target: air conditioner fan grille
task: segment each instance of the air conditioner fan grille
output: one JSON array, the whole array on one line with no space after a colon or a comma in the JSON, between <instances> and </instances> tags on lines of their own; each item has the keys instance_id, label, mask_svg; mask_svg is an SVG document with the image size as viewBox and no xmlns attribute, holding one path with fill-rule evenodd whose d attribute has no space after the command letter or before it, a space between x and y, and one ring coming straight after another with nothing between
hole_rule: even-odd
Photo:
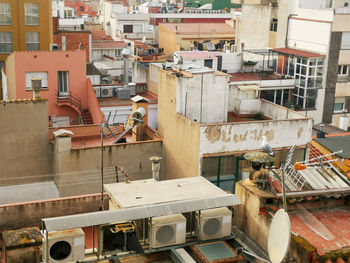
<instances>
[{"instance_id":1,"label":"air conditioner fan grille","mask_svg":"<svg viewBox=\"0 0 350 263\"><path fill-rule=\"evenodd\" d=\"M209 218L211 219L206 220L203 226L203 231L205 235L209 236L216 235L221 228L221 223L219 219L215 218Z\"/></svg>"},{"instance_id":2,"label":"air conditioner fan grille","mask_svg":"<svg viewBox=\"0 0 350 263\"><path fill-rule=\"evenodd\" d=\"M156 239L159 243L166 244L172 241L174 237L175 231L173 226L168 225L164 225L159 228L156 233Z\"/></svg>"}]
</instances>

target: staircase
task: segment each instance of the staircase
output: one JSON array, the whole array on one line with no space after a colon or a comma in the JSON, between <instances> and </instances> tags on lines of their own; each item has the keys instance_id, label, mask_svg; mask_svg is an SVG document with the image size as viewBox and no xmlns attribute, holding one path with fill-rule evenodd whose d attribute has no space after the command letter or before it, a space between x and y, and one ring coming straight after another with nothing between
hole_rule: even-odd
<instances>
[{"instance_id":1,"label":"staircase","mask_svg":"<svg viewBox=\"0 0 350 263\"><path fill-rule=\"evenodd\" d=\"M92 124L93 124L93 120L91 114L87 108L85 111L84 109L81 115L82 115L82 120L83 124L87 125Z\"/></svg>"},{"instance_id":2,"label":"staircase","mask_svg":"<svg viewBox=\"0 0 350 263\"><path fill-rule=\"evenodd\" d=\"M71 92L69 92L69 94L65 96L60 96L59 92L57 92L56 95L57 101L57 105L59 106L68 105L76 110L80 115L82 120L82 124L86 125L91 124L93 124L93 120L91 114L88 109L84 110L82 110L81 103L81 99L77 96L75 95Z\"/></svg>"}]
</instances>

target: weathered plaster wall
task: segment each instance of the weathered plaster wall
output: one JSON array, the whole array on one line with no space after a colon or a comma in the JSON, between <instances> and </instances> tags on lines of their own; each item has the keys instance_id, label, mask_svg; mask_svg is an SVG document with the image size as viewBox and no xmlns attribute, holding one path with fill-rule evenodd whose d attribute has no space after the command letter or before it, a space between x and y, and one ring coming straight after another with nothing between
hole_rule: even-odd
<instances>
[{"instance_id":1,"label":"weathered plaster wall","mask_svg":"<svg viewBox=\"0 0 350 263\"><path fill-rule=\"evenodd\" d=\"M158 107L158 132L163 137L164 151L164 177L161 179L172 179L186 177L198 176L200 163L199 152L199 124L188 118L187 118L180 114L176 114L176 97L178 85L177 77L163 70L160 70L159 75L159 83L158 90L159 94Z\"/></svg>"},{"instance_id":2,"label":"weathered plaster wall","mask_svg":"<svg viewBox=\"0 0 350 263\"><path fill-rule=\"evenodd\" d=\"M100 147L95 147L80 149L71 149L71 139L68 137L55 138L54 164L55 168L55 174L54 179L61 196L69 196L73 195L97 193L101 190L101 174L100 170L101 164L101 152ZM104 147L104 183L112 183L116 182L116 174L115 167L116 165L124 170L125 173L135 180L150 178L152 177L151 161L148 159L152 156L162 156L162 142L159 140L151 141L130 143L113 145Z\"/></svg>"},{"instance_id":3,"label":"weathered plaster wall","mask_svg":"<svg viewBox=\"0 0 350 263\"><path fill-rule=\"evenodd\" d=\"M0 216L0 229L5 230L15 229L21 227L40 226L42 217L43 218L85 213L99 211L100 205L99 201L101 197L99 193L94 195L76 196L67 198L63 198L48 200L32 202L20 203L4 205L0 205L0 214L5 216ZM104 203L104 209L108 210L108 200L106 199Z\"/></svg>"},{"instance_id":4,"label":"weathered plaster wall","mask_svg":"<svg viewBox=\"0 0 350 263\"><path fill-rule=\"evenodd\" d=\"M262 136L266 135L268 144L273 148L289 147L293 145L306 145L311 141L312 123L312 119L301 119L299 120L288 120L266 121L257 121L242 123L231 123L219 125L201 125L200 130L200 154L213 153L236 152L251 150L257 150L261 149Z\"/></svg>"},{"instance_id":5,"label":"weathered plaster wall","mask_svg":"<svg viewBox=\"0 0 350 263\"><path fill-rule=\"evenodd\" d=\"M242 180L236 184L235 189L235 195L237 195L243 204L235 207L234 213L234 217L233 222L237 222L237 227L241 230L252 239L256 242L267 252L267 242L269 229L272 219L268 218L263 215L259 215L259 209L264 205L260 203L262 199L257 195L245 189Z\"/></svg>"},{"instance_id":6,"label":"weathered plaster wall","mask_svg":"<svg viewBox=\"0 0 350 263\"><path fill-rule=\"evenodd\" d=\"M245 43L245 49L268 48L268 44L269 32L271 16L271 8L267 5L250 5L244 4L242 8L242 15L241 13L239 32L240 41Z\"/></svg>"},{"instance_id":7,"label":"weathered plaster wall","mask_svg":"<svg viewBox=\"0 0 350 263\"><path fill-rule=\"evenodd\" d=\"M47 180L51 178L51 166L50 147L48 139L48 102L45 100L32 101L34 100L26 100L22 101L2 101L0 105L0 186L18 184L22 184Z\"/></svg>"},{"instance_id":8,"label":"weathered plaster wall","mask_svg":"<svg viewBox=\"0 0 350 263\"><path fill-rule=\"evenodd\" d=\"M179 49L177 45L176 39L176 35L161 24L159 24L158 29L158 42L159 48L164 48L164 53L167 54L173 54L174 51L178 51Z\"/></svg>"},{"instance_id":9,"label":"weathered plaster wall","mask_svg":"<svg viewBox=\"0 0 350 263\"><path fill-rule=\"evenodd\" d=\"M228 82L229 78L228 75L220 75L212 72L210 73L193 75L193 78L178 78L179 83L177 91L176 111L191 119L195 120L201 123L222 123L227 121L227 111L228 89Z\"/></svg>"}]
</instances>

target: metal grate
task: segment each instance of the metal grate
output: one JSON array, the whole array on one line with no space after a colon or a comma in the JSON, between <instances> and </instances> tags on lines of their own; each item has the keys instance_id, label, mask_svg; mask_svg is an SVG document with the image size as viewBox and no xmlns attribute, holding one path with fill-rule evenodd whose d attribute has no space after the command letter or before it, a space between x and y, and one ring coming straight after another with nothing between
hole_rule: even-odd
<instances>
[{"instance_id":1,"label":"metal grate","mask_svg":"<svg viewBox=\"0 0 350 263\"><path fill-rule=\"evenodd\" d=\"M157 242L164 244L167 244L173 240L174 238L175 233L174 226L170 225L164 225L160 227L159 228L156 233L156 238Z\"/></svg>"},{"instance_id":2,"label":"metal grate","mask_svg":"<svg viewBox=\"0 0 350 263\"><path fill-rule=\"evenodd\" d=\"M211 219L206 220L203 226L203 231L205 235L210 236L216 235L221 228L221 223L219 219L215 218L211 218Z\"/></svg>"}]
</instances>

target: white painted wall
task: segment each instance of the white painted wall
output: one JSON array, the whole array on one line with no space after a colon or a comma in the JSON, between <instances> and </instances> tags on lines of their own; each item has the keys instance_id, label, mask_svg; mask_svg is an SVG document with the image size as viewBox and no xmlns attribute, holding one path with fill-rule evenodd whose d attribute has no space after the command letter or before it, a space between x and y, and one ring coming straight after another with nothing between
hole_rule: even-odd
<instances>
[{"instance_id":1,"label":"white painted wall","mask_svg":"<svg viewBox=\"0 0 350 263\"><path fill-rule=\"evenodd\" d=\"M270 121L250 122L212 126L208 126L202 125L200 128L200 155L214 153L234 152L252 150L261 150L262 135L267 136L268 143L272 148L289 147L296 145L306 145L311 141L312 131L312 119L302 119L300 120L284 120Z\"/></svg>"},{"instance_id":2,"label":"white painted wall","mask_svg":"<svg viewBox=\"0 0 350 263\"><path fill-rule=\"evenodd\" d=\"M294 19L290 19L289 26L288 42L288 46L292 48L310 51L323 54L326 54L330 36L331 23L327 23L315 21L301 20Z\"/></svg>"},{"instance_id":3,"label":"white painted wall","mask_svg":"<svg viewBox=\"0 0 350 263\"><path fill-rule=\"evenodd\" d=\"M212 73L207 73L205 74L197 74L190 78L178 78L176 108L178 113L180 113L192 119L202 123L222 123L227 121L227 110L228 88L228 83L229 77L225 75L225 76L216 75Z\"/></svg>"},{"instance_id":4,"label":"white painted wall","mask_svg":"<svg viewBox=\"0 0 350 263\"><path fill-rule=\"evenodd\" d=\"M7 82L7 78L5 73L3 69L1 70L2 80L2 92L3 98L1 99L5 100L8 100L8 93Z\"/></svg>"},{"instance_id":5,"label":"white painted wall","mask_svg":"<svg viewBox=\"0 0 350 263\"><path fill-rule=\"evenodd\" d=\"M96 85L100 84L101 77L99 76L101 75L87 75L87 79L88 77L91 81L92 85Z\"/></svg>"}]
</instances>

